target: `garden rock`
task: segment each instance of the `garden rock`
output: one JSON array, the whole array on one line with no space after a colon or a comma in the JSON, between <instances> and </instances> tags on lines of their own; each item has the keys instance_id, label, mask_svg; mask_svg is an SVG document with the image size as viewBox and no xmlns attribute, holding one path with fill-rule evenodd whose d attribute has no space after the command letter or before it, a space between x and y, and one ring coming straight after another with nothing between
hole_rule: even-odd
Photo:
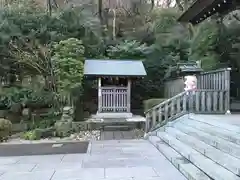
<instances>
[{"instance_id":1,"label":"garden rock","mask_svg":"<svg viewBox=\"0 0 240 180\"><path fill-rule=\"evenodd\" d=\"M0 110L0 118L4 118L6 116L7 112L7 110Z\"/></svg>"},{"instance_id":2,"label":"garden rock","mask_svg":"<svg viewBox=\"0 0 240 180\"><path fill-rule=\"evenodd\" d=\"M12 132L12 125L11 121L10 121L6 119L0 118L0 141L8 140L8 139Z\"/></svg>"},{"instance_id":3,"label":"garden rock","mask_svg":"<svg viewBox=\"0 0 240 180\"><path fill-rule=\"evenodd\" d=\"M55 129L54 128L50 128L42 129L38 128L34 130L36 131L35 132L37 139L46 138L52 137L54 134Z\"/></svg>"}]
</instances>

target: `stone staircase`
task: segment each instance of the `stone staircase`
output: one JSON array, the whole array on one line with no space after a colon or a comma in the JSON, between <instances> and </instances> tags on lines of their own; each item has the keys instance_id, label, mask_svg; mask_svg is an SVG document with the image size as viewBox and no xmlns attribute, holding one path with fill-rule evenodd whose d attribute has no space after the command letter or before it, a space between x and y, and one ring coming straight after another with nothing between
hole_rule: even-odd
<instances>
[{"instance_id":1,"label":"stone staircase","mask_svg":"<svg viewBox=\"0 0 240 180\"><path fill-rule=\"evenodd\" d=\"M185 115L171 122L168 123L164 126L159 128L153 132L150 132L147 138L178 170L190 180L240 180L240 125L229 123L226 121L220 121L214 118L215 115L202 116L200 115ZM231 117L228 115L222 115L225 119Z\"/></svg>"},{"instance_id":2,"label":"stone staircase","mask_svg":"<svg viewBox=\"0 0 240 180\"><path fill-rule=\"evenodd\" d=\"M129 131L137 128L139 124L139 122L130 122L123 118L104 118L103 121L102 126L102 130L105 131Z\"/></svg>"}]
</instances>

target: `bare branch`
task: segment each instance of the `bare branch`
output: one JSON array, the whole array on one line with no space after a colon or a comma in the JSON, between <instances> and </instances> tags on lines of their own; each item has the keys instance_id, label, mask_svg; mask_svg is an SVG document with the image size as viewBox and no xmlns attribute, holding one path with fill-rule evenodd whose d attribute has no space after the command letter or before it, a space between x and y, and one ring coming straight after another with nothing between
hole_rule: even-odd
<instances>
[{"instance_id":1,"label":"bare branch","mask_svg":"<svg viewBox=\"0 0 240 180\"><path fill-rule=\"evenodd\" d=\"M233 17L238 21L240 21L240 16L239 18L237 14L232 14Z\"/></svg>"}]
</instances>

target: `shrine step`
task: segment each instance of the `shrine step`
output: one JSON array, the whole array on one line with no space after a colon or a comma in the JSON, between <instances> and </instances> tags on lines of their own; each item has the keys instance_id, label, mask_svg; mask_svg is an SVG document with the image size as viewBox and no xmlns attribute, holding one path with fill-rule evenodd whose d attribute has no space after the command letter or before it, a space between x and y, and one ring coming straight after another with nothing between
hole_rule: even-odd
<instances>
[{"instance_id":1,"label":"shrine step","mask_svg":"<svg viewBox=\"0 0 240 180\"><path fill-rule=\"evenodd\" d=\"M108 126L104 126L102 130L105 131L129 131L135 128L133 126L123 125L106 125Z\"/></svg>"},{"instance_id":2,"label":"shrine step","mask_svg":"<svg viewBox=\"0 0 240 180\"><path fill-rule=\"evenodd\" d=\"M234 157L229 154L225 153L220 150L215 148L212 146L205 143L194 137L184 133L177 129L172 127L166 127L164 131L173 137L174 137L178 140L194 149L200 153L207 157L216 163L227 169L233 173L237 175L240 175L240 170L239 166L240 162L240 159Z\"/></svg>"},{"instance_id":3,"label":"shrine step","mask_svg":"<svg viewBox=\"0 0 240 180\"><path fill-rule=\"evenodd\" d=\"M240 177L233 173L232 172L238 173L236 169L234 169L235 165L230 167L228 167L228 169L224 168L230 164L223 164L227 161L221 156L214 155L214 152L211 153L210 150L205 155L206 148L202 148L204 149L200 154L199 150L201 148L193 145L200 143L200 141L195 139L195 143L190 143L188 139L191 136L185 137L183 137L187 140L181 141L179 141L173 133L158 131L157 134L158 137L167 144L181 155L188 160L199 169L209 176L211 178L215 180L240 180ZM199 152L193 148L197 148L198 147ZM202 180L206 180L206 177L203 177ZM213 159L209 159L208 157L209 156ZM219 164L215 163L216 160ZM181 140L184 140L182 136ZM231 169L231 171L227 170ZM211 160L214 159L215 161ZM219 158L219 160L216 159Z\"/></svg>"},{"instance_id":4,"label":"shrine step","mask_svg":"<svg viewBox=\"0 0 240 180\"><path fill-rule=\"evenodd\" d=\"M181 155L175 150L172 148L166 143L156 136L151 136L150 135L149 140L165 157L182 173L187 179L194 180L211 180L211 178L209 177L202 171L194 165L188 160Z\"/></svg>"},{"instance_id":5,"label":"shrine step","mask_svg":"<svg viewBox=\"0 0 240 180\"><path fill-rule=\"evenodd\" d=\"M209 125L205 125L205 126L205 128L200 126L204 125L203 123L195 123L194 121L190 120L190 122L186 121L182 122L177 122L171 125L169 125L177 129L174 131L178 132L176 131L178 130L186 134L186 135L190 135L190 137L194 137L195 139L199 140L205 144L210 145L209 148L213 147L223 152L230 154L230 155L235 157L240 158L240 145L235 143L240 141L237 140L233 142L236 142L234 143L226 140L228 140L230 139L230 135L228 134L232 134L232 136L235 136L234 139L238 138L239 134L236 133L235 135L233 134L229 131L229 133L225 134L226 139L221 138L221 137L220 133L212 135L213 134L208 131L212 128L210 127L206 127ZM221 129L221 133L225 130ZM213 128L212 126L213 130L217 128Z\"/></svg>"},{"instance_id":6,"label":"shrine step","mask_svg":"<svg viewBox=\"0 0 240 180\"><path fill-rule=\"evenodd\" d=\"M153 145L172 162L172 164L190 180L240 180L240 124L238 120L238 116L220 115L202 115L190 114L178 118L174 121L168 123L164 126L159 128L153 132L148 133L148 136L146 136Z\"/></svg>"},{"instance_id":7,"label":"shrine step","mask_svg":"<svg viewBox=\"0 0 240 180\"><path fill-rule=\"evenodd\" d=\"M104 119L103 123L102 124L102 129L105 131L126 131L138 128L139 124L139 122L130 122L126 121L126 118L125 120L116 118L117 119L112 119L112 118L110 119Z\"/></svg>"},{"instance_id":8,"label":"shrine step","mask_svg":"<svg viewBox=\"0 0 240 180\"><path fill-rule=\"evenodd\" d=\"M94 115L92 115L92 118L132 118L133 116L133 114L132 113L120 112L119 113L115 112L115 113L110 112L106 113L108 112L104 113L98 113Z\"/></svg>"}]
</instances>

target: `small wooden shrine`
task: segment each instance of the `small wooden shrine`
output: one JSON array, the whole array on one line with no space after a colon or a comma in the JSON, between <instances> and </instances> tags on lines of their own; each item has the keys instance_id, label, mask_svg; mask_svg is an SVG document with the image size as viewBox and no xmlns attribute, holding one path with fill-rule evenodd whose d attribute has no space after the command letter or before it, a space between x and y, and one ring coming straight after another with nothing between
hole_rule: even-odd
<instances>
[{"instance_id":1,"label":"small wooden shrine","mask_svg":"<svg viewBox=\"0 0 240 180\"><path fill-rule=\"evenodd\" d=\"M131 114L131 82L139 78L146 76L146 72L142 61L136 60L85 60L84 71L84 75L87 77L91 77L97 80L98 84L97 89L98 87L98 109L97 114L115 113L126 113Z\"/></svg>"},{"instance_id":2,"label":"small wooden shrine","mask_svg":"<svg viewBox=\"0 0 240 180\"><path fill-rule=\"evenodd\" d=\"M207 18L217 13L224 14L226 14L236 9L236 7L240 5L240 2L235 0L196 0L180 17L178 20L180 22L188 22L193 24L194 25L195 25L203 21Z\"/></svg>"},{"instance_id":3,"label":"small wooden shrine","mask_svg":"<svg viewBox=\"0 0 240 180\"><path fill-rule=\"evenodd\" d=\"M199 75L204 70L196 63L179 63L174 66L169 67L169 68L165 75L164 80L165 78L164 89L165 87L164 96L166 98L170 98L184 91L185 84L184 83L184 77L190 75Z\"/></svg>"}]
</instances>

